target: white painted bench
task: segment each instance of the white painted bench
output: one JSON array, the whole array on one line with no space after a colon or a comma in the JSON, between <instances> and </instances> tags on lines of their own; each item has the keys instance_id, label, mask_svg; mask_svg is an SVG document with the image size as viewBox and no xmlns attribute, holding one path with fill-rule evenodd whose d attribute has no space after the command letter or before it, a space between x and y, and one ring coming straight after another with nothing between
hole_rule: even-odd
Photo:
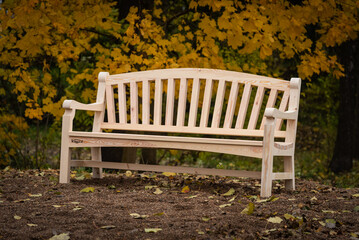
<instances>
[{"instance_id":1,"label":"white painted bench","mask_svg":"<svg viewBox=\"0 0 359 240\"><path fill-rule=\"evenodd\" d=\"M148 171L156 171L241 177L261 178L261 197L270 197L273 180L284 180L287 189L295 189L294 156L301 79L293 78L289 81L255 75L223 70L183 68L145 71L111 75L105 72L99 73L97 99L95 104L83 104L73 100L65 100L63 104L65 111L63 118L60 171L60 183L68 183L70 179L70 166L93 167L93 177L102 178L102 168ZM101 147L133 147L181 149L214 152L238 155L262 159L262 172L153 165L107 162L101 162ZM73 121L76 110L95 111L92 132L73 131ZM71 160L71 147L91 147L92 160ZM284 172L273 172L273 156L284 156ZM113 133L105 130L119 130L125 133Z\"/></svg>"}]
</instances>

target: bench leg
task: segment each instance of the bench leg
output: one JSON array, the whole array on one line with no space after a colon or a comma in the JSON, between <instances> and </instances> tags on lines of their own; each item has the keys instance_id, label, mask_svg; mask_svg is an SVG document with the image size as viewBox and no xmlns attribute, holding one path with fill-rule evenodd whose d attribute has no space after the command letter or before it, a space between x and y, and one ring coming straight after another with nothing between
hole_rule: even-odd
<instances>
[{"instance_id":1,"label":"bench leg","mask_svg":"<svg viewBox=\"0 0 359 240\"><path fill-rule=\"evenodd\" d=\"M91 150L92 160L98 161L102 161L101 150L101 148L99 147L92 147ZM92 168L93 173L92 177L95 178L101 178L103 177L102 168Z\"/></svg>"},{"instance_id":2,"label":"bench leg","mask_svg":"<svg viewBox=\"0 0 359 240\"><path fill-rule=\"evenodd\" d=\"M267 198L271 196L273 176L273 155L269 154L265 154L265 155L262 160L262 165L261 184L261 194L260 194L262 198Z\"/></svg>"},{"instance_id":3,"label":"bench leg","mask_svg":"<svg viewBox=\"0 0 359 240\"><path fill-rule=\"evenodd\" d=\"M60 168L60 172L59 183L69 183L70 181L70 166L71 154L71 150L68 145L68 142L65 142L63 138L61 145L61 149Z\"/></svg>"},{"instance_id":4,"label":"bench leg","mask_svg":"<svg viewBox=\"0 0 359 240\"><path fill-rule=\"evenodd\" d=\"M261 197L263 198L267 198L271 196L272 187L273 175L273 158L274 136L275 122L274 118L267 118L264 127L263 150L262 164L261 177Z\"/></svg>"},{"instance_id":5,"label":"bench leg","mask_svg":"<svg viewBox=\"0 0 359 240\"><path fill-rule=\"evenodd\" d=\"M295 180L294 163L294 156L288 156L284 157L284 172L288 172L292 174L292 179L289 179L285 180L285 188L289 190L295 190Z\"/></svg>"}]
</instances>

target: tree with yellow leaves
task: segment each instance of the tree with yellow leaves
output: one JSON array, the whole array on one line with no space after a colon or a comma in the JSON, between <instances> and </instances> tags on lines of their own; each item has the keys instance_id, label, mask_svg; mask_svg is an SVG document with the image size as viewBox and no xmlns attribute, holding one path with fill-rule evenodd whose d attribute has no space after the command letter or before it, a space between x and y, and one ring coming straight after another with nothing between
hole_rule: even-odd
<instances>
[{"instance_id":1,"label":"tree with yellow leaves","mask_svg":"<svg viewBox=\"0 0 359 240\"><path fill-rule=\"evenodd\" d=\"M260 0L252 1L222 0L215 1L203 0L186 0L174 2L156 0L145 3L143 1L125 2L90 0L72 1L15 0L2 3L0 13L0 49L2 53L0 59L0 94L4 97L2 115L12 114L25 118L31 123L31 119L36 120L42 124L48 119L53 123L57 122L62 115L61 104L65 97L87 102L93 102L95 98L96 77L99 71L108 71L112 74L149 69L185 67L198 67L228 69L284 78L298 74L306 83L315 83L319 75L331 81L337 80L345 76L344 67L339 60L335 50L344 43L357 39L359 27L358 20L358 2L353 0L334 1L314 0L300 2ZM84 119L81 125L88 124ZM128 12L121 11L128 8Z\"/></svg>"}]
</instances>

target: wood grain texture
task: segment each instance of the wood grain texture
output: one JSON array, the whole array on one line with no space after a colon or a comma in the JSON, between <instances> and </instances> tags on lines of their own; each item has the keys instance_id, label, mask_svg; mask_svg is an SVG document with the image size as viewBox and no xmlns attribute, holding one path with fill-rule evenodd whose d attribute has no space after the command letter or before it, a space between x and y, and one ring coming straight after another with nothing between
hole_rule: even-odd
<instances>
[{"instance_id":1,"label":"wood grain texture","mask_svg":"<svg viewBox=\"0 0 359 240\"><path fill-rule=\"evenodd\" d=\"M188 126L190 127L194 127L196 126L198 107L199 100L200 86L200 81L198 78L194 78L193 81L191 97L190 110L189 115Z\"/></svg>"},{"instance_id":2,"label":"wood grain texture","mask_svg":"<svg viewBox=\"0 0 359 240\"><path fill-rule=\"evenodd\" d=\"M243 127L244 125L248 107L251 94L252 87L251 84L247 83L246 83L244 88L243 93L240 104L238 115L235 128L238 129L243 129Z\"/></svg>"}]
</instances>

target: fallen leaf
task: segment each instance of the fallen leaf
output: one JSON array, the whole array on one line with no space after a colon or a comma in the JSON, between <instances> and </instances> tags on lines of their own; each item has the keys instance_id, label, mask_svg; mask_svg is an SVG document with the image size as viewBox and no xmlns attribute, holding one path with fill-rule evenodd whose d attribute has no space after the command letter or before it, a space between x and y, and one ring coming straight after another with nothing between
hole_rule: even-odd
<instances>
[{"instance_id":1,"label":"fallen leaf","mask_svg":"<svg viewBox=\"0 0 359 240\"><path fill-rule=\"evenodd\" d=\"M108 189L116 189L115 185L110 185L109 184Z\"/></svg>"},{"instance_id":2,"label":"fallen leaf","mask_svg":"<svg viewBox=\"0 0 359 240\"><path fill-rule=\"evenodd\" d=\"M71 202L71 204L77 205L81 203L79 202Z\"/></svg>"},{"instance_id":3,"label":"fallen leaf","mask_svg":"<svg viewBox=\"0 0 359 240\"><path fill-rule=\"evenodd\" d=\"M31 197L40 197L43 195L40 193L38 194L27 194Z\"/></svg>"},{"instance_id":4,"label":"fallen leaf","mask_svg":"<svg viewBox=\"0 0 359 240\"><path fill-rule=\"evenodd\" d=\"M104 229L112 229L117 227L113 225L105 225L107 226L102 226L99 228Z\"/></svg>"},{"instance_id":5,"label":"fallen leaf","mask_svg":"<svg viewBox=\"0 0 359 240\"><path fill-rule=\"evenodd\" d=\"M153 185L147 185L146 187L145 185L145 190L149 190L153 188L157 187L159 186Z\"/></svg>"},{"instance_id":6,"label":"fallen leaf","mask_svg":"<svg viewBox=\"0 0 359 240\"><path fill-rule=\"evenodd\" d=\"M164 193L163 192L163 191L158 188L156 188L155 192L152 192L157 195Z\"/></svg>"},{"instance_id":7,"label":"fallen leaf","mask_svg":"<svg viewBox=\"0 0 359 240\"><path fill-rule=\"evenodd\" d=\"M234 197L227 201L229 202L233 202L236 198L238 196L234 196Z\"/></svg>"},{"instance_id":8,"label":"fallen leaf","mask_svg":"<svg viewBox=\"0 0 359 240\"><path fill-rule=\"evenodd\" d=\"M278 200L279 198L280 197L271 196L270 198L264 199L257 199L256 202L258 203L269 202L273 202Z\"/></svg>"},{"instance_id":9,"label":"fallen leaf","mask_svg":"<svg viewBox=\"0 0 359 240\"><path fill-rule=\"evenodd\" d=\"M73 211L77 211L83 209L79 207L75 207L74 209L73 207Z\"/></svg>"},{"instance_id":10,"label":"fallen leaf","mask_svg":"<svg viewBox=\"0 0 359 240\"><path fill-rule=\"evenodd\" d=\"M39 226L37 224L33 224L29 223L31 224L26 224L30 227L34 227Z\"/></svg>"},{"instance_id":11,"label":"fallen leaf","mask_svg":"<svg viewBox=\"0 0 359 240\"><path fill-rule=\"evenodd\" d=\"M318 199L315 197L313 197L309 200L313 201L317 201Z\"/></svg>"},{"instance_id":12,"label":"fallen leaf","mask_svg":"<svg viewBox=\"0 0 359 240\"><path fill-rule=\"evenodd\" d=\"M10 171L12 169L10 168L12 167L8 166L2 170L5 172Z\"/></svg>"},{"instance_id":13,"label":"fallen leaf","mask_svg":"<svg viewBox=\"0 0 359 240\"><path fill-rule=\"evenodd\" d=\"M246 208L241 211L241 214L245 214L250 215L254 212L254 205L251 201Z\"/></svg>"},{"instance_id":14,"label":"fallen leaf","mask_svg":"<svg viewBox=\"0 0 359 240\"><path fill-rule=\"evenodd\" d=\"M145 178L149 179L151 177L148 175L143 173L141 174L140 175L141 178Z\"/></svg>"},{"instance_id":15,"label":"fallen leaf","mask_svg":"<svg viewBox=\"0 0 359 240\"><path fill-rule=\"evenodd\" d=\"M359 211L359 205L355 207L354 208L353 210L357 212Z\"/></svg>"},{"instance_id":16,"label":"fallen leaf","mask_svg":"<svg viewBox=\"0 0 359 240\"><path fill-rule=\"evenodd\" d=\"M359 197L359 193L355 194L351 195L354 197Z\"/></svg>"},{"instance_id":17,"label":"fallen leaf","mask_svg":"<svg viewBox=\"0 0 359 240\"><path fill-rule=\"evenodd\" d=\"M195 198L199 195L193 195L186 198L190 199Z\"/></svg>"},{"instance_id":18,"label":"fallen leaf","mask_svg":"<svg viewBox=\"0 0 359 240\"><path fill-rule=\"evenodd\" d=\"M279 198L280 197L271 196L268 200L268 202L273 202L278 200Z\"/></svg>"},{"instance_id":19,"label":"fallen leaf","mask_svg":"<svg viewBox=\"0 0 359 240\"><path fill-rule=\"evenodd\" d=\"M84 175L80 175L80 176L74 178L77 180L81 181L85 179L85 176Z\"/></svg>"},{"instance_id":20,"label":"fallen leaf","mask_svg":"<svg viewBox=\"0 0 359 240\"><path fill-rule=\"evenodd\" d=\"M319 221L319 224L323 226L327 226L326 225L323 221Z\"/></svg>"},{"instance_id":21,"label":"fallen leaf","mask_svg":"<svg viewBox=\"0 0 359 240\"><path fill-rule=\"evenodd\" d=\"M83 189L79 192L89 193L90 192L94 192L95 188L93 187L87 187Z\"/></svg>"},{"instance_id":22,"label":"fallen leaf","mask_svg":"<svg viewBox=\"0 0 359 240\"><path fill-rule=\"evenodd\" d=\"M141 215L137 213L132 213L130 214L133 218L138 219L142 219L147 218L150 216L148 215Z\"/></svg>"},{"instance_id":23,"label":"fallen leaf","mask_svg":"<svg viewBox=\"0 0 359 240\"><path fill-rule=\"evenodd\" d=\"M19 220L22 218L22 217L15 215L14 214L14 219Z\"/></svg>"},{"instance_id":24,"label":"fallen leaf","mask_svg":"<svg viewBox=\"0 0 359 240\"><path fill-rule=\"evenodd\" d=\"M202 217L202 220L206 222L210 220L210 218L208 217Z\"/></svg>"},{"instance_id":25,"label":"fallen leaf","mask_svg":"<svg viewBox=\"0 0 359 240\"><path fill-rule=\"evenodd\" d=\"M280 217L271 217L266 220L269 222L278 224L281 223L283 221Z\"/></svg>"},{"instance_id":26,"label":"fallen leaf","mask_svg":"<svg viewBox=\"0 0 359 240\"><path fill-rule=\"evenodd\" d=\"M224 196L230 196L234 194L235 193L235 189L231 188L230 190L223 194L221 195Z\"/></svg>"},{"instance_id":27,"label":"fallen leaf","mask_svg":"<svg viewBox=\"0 0 359 240\"><path fill-rule=\"evenodd\" d=\"M222 208L227 207L233 205L231 204L223 204L218 207Z\"/></svg>"},{"instance_id":28,"label":"fallen leaf","mask_svg":"<svg viewBox=\"0 0 359 240\"><path fill-rule=\"evenodd\" d=\"M174 176L176 176L176 173L172 172L163 172L162 174L165 176L169 177Z\"/></svg>"},{"instance_id":29,"label":"fallen leaf","mask_svg":"<svg viewBox=\"0 0 359 240\"><path fill-rule=\"evenodd\" d=\"M145 232L148 233L157 233L158 232L163 230L160 228L145 228Z\"/></svg>"},{"instance_id":30,"label":"fallen leaf","mask_svg":"<svg viewBox=\"0 0 359 240\"><path fill-rule=\"evenodd\" d=\"M190 188L187 186L183 187L184 188L180 191L183 193L187 193L190 192Z\"/></svg>"},{"instance_id":31,"label":"fallen leaf","mask_svg":"<svg viewBox=\"0 0 359 240\"><path fill-rule=\"evenodd\" d=\"M48 240L69 240L70 238L69 233L62 233L58 235L55 235Z\"/></svg>"},{"instance_id":32,"label":"fallen leaf","mask_svg":"<svg viewBox=\"0 0 359 240\"><path fill-rule=\"evenodd\" d=\"M322 210L323 213L334 213L332 214L336 213L336 211L330 210Z\"/></svg>"},{"instance_id":33,"label":"fallen leaf","mask_svg":"<svg viewBox=\"0 0 359 240\"><path fill-rule=\"evenodd\" d=\"M52 205L53 207L58 208L63 207L60 205Z\"/></svg>"},{"instance_id":34,"label":"fallen leaf","mask_svg":"<svg viewBox=\"0 0 359 240\"><path fill-rule=\"evenodd\" d=\"M132 176L132 172L130 171L126 171L125 175L128 177L131 177Z\"/></svg>"},{"instance_id":35,"label":"fallen leaf","mask_svg":"<svg viewBox=\"0 0 359 240\"><path fill-rule=\"evenodd\" d=\"M163 212L159 212L161 213L156 213L152 215L154 216L161 216L165 213Z\"/></svg>"},{"instance_id":36,"label":"fallen leaf","mask_svg":"<svg viewBox=\"0 0 359 240\"><path fill-rule=\"evenodd\" d=\"M204 235L205 233L202 231L198 231L196 232L200 235Z\"/></svg>"},{"instance_id":37,"label":"fallen leaf","mask_svg":"<svg viewBox=\"0 0 359 240\"><path fill-rule=\"evenodd\" d=\"M290 214L284 214L284 218L288 220L292 220L296 218L292 215Z\"/></svg>"},{"instance_id":38,"label":"fallen leaf","mask_svg":"<svg viewBox=\"0 0 359 240\"><path fill-rule=\"evenodd\" d=\"M336 224L336 221L333 219L326 219L325 222L325 226L331 229L334 228L335 228Z\"/></svg>"}]
</instances>

